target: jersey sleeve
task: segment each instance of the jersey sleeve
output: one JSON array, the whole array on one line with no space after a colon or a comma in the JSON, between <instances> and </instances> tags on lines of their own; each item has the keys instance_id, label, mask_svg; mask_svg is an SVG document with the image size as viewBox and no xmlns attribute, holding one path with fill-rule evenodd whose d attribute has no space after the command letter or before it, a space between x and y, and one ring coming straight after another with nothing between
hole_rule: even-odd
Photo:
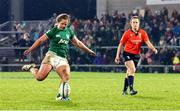
<instances>
[{"instance_id":1,"label":"jersey sleeve","mask_svg":"<svg viewBox=\"0 0 180 111\"><path fill-rule=\"evenodd\" d=\"M143 41L145 42L149 40L148 34L144 31L142 32L144 32L143 35Z\"/></svg>"},{"instance_id":2,"label":"jersey sleeve","mask_svg":"<svg viewBox=\"0 0 180 111\"><path fill-rule=\"evenodd\" d=\"M70 41L75 35L75 33L71 26L69 26L69 30L71 35L70 37Z\"/></svg>"},{"instance_id":3,"label":"jersey sleeve","mask_svg":"<svg viewBox=\"0 0 180 111\"><path fill-rule=\"evenodd\" d=\"M123 33L125 34L123 34L121 39L119 43L120 43L124 46L128 39L127 40L128 35L127 32L127 31Z\"/></svg>"},{"instance_id":4,"label":"jersey sleeve","mask_svg":"<svg viewBox=\"0 0 180 111\"><path fill-rule=\"evenodd\" d=\"M49 30L45 33L50 40L55 34L55 29L56 31L55 27Z\"/></svg>"}]
</instances>

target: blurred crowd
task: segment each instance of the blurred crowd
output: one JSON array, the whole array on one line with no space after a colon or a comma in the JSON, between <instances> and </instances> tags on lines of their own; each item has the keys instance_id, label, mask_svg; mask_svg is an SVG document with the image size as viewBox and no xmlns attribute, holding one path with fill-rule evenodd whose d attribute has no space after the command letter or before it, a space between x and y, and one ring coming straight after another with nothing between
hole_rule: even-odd
<instances>
[{"instance_id":1,"label":"blurred crowd","mask_svg":"<svg viewBox=\"0 0 180 111\"><path fill-rule=\"evenodd\" d=\"M156 55L154 55L151 50L143 49L141 60L141 64L145 65L150 64L165 65L180 64L179 57L179 49L168 47L171 46L180 46L180 14L175 8L170 15L168 10L165 6L160 10L153 12L147 7L146 7L143 14L138 10L132 12L127 15L123 13L116 11L111 15L107 14L102 14L99 20L96 16L94 19L84 20L79 19L71 15L71 23L74 30L77 36L83 43L97 52L97 57L95 58L92 57L77 49L71 48L70 51L70 55L69 59L71 64L95 64L99 65L106 64L114 64L114 58L116 53L116 49L113 46L117 47L120 39L125 30L129 28L129 21L131 16L138 15L141 20L141 27L147 32L152 43L156 46L162 46L158 49L159 53ZM18 47L28 47L32 45L34 41L35 41L51 27L54 25L57 14L54 13L52 17L48 21L48 23L41 23L34 25L28 26L28 31L26 28L26 23L22 22L15 22L14 27L13 25L13 30L17 31L24 32L24 34L16 34L16 42L14 42L13 46ZM40 53L35 53L33 57L32 61L41 62ZM18 58L19 56L19 61L23 61L24 57L22 53L24 49L20 51L15 51ZM48 45L46 42L41 48L44 54L47 51ZM98 48L103 46L108 48ZM172 70L180 70L175 68Z\"/></svg>"},{"instance_id":2,"label":"blurred crowd","mask_svg":"<svg viewBox=\"0 0 180 111\"><path fill-rule=\"evenodd\" d=\"M160 10L155 11L154 14L147 6L144 10L144 14L141 14L137 9L134 14L134 12L130 13L126 16L125 13L121 13L117 11L115 11L113 15L105 14L102 15L100 19L95 18L91 20L84 20L74 19L72 23L73 26L78 36L86 45L90 47L109 46L118 46L119 41L124 31L129 28L129 21L131 17L132 16L137 15L140 17L141 21L141 28L143 28L148 34L150 39L154 45L159 46L162 48L158 48L159 53L156 55L153 54L151 50L144 49L141 58L141 64L145 65L149 64L149 65L153 64L162 65L179 65L180 63L177 59L179 59L179 55L180 49L168 47L171 46L179 46L180 44L180 16L179 12L175 9L173 10L172 14L169 14L168 10L165 6ZM106 48L108 49L97 49L97 56L94 60L90 59L89 58L89 63L97 64L99 65L104 64L114 64L115 50L111 48ZM85 57L83 55L79 54L76 56L71 57L71 59L73 59L74 64L83 64L88 63L83 61L84 60L88 61L88 58L84 59ZM180 70L175 68L172 70L178 71ZM174 63L175 57L178 62Z\"/></svg>"}]
</instances>

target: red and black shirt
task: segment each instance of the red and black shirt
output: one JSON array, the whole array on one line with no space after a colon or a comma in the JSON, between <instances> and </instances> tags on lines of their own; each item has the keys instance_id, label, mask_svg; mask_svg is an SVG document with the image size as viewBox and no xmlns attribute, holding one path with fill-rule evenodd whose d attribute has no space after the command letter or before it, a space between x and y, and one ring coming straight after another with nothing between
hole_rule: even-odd
<instances>
[{"instance_id":1,"label":"red and black shirt","mask_svg":"<svg viewBox=\"0 0 180 111\"><path fill-rule=\"evenodd\" d=\"M124 50L125 51L129 53L136 54L140 54L141 50L141 47L143 43L149 40L149 38L147 34L143 29L138 29L140 30L136 33L130 29L126 31L125 31L120 41L121 44L125 47Z\"/></svg>"}]
</instances>

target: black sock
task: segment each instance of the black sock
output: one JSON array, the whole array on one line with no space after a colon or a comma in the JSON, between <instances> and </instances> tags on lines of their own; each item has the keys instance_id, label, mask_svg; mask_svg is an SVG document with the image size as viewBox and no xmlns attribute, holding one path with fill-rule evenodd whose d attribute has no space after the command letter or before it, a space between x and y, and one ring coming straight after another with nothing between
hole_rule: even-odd
<instances>
[{"instance_id":1,"label":"black sock","mask_svg":"<svg viewBox=\"0 0 180 111\"><path fill-rule=\"evenodd\" d=\"M128 76L128 84L130 88L130 90L133 90L134 76Z\"/></svg>"},{"instance_id":2,"label":"black sock","mask_svg":"<svg viewBox=\"0 0 180 111\"><path fill-rule=\"evenodd\" d=\"M124 81L124 87L123 91L127 91L128 85L128 78L125 78Z\"/></svg>"}]
</instances>

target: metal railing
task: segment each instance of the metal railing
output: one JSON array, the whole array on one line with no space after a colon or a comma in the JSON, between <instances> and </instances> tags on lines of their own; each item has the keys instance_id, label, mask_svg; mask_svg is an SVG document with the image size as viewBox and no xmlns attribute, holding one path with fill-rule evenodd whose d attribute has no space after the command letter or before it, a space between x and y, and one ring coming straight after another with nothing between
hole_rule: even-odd
<instances>
[{"instance_id":1,"label":"metal railing","mask_svg":"<svg viewBox=\"0 0 180 111\"><path fill-rule=\"evenodd\" d=\"M48 24L48 20L33 20L31 21L9 21L5 22L2 24L0 24L0 32L3 28L3 31L13 31L11 30L13 26L14 28L14 24L18 23L23 24L25 24L24 28L27 29L25 28L29 28L29 25L35 26L39 26L37 25L42 24L47 25Z\"/></svg>"},{"instance_id":2,"label":"metal railing","mask_svg":"<svg viewBox=\"0 0 180 111\"><path fill-rule=\"evenodd\" d=\"M82 71L100 71L98 70L102 68L104 69L101 71L106 71L107 68L109 68L108 72L116 72L115 68L122 69L126 68L125 67L125 65L113 65L115 64L107 65L98 65L86 64L82 65L72 64L71 67L71 69L79 69L77 68L81 69L80 68L87 69ZM173 65L142 65L138 66L139 70L141 70L141 68L162 68L163 71L161 72L166 73L172 72L171 71L171 69L175 66ZM21 68L24 64L19 64L15 63L17 64L0 64L0 68L5 67L14 67L12 68L18 67L20 70ZM180 68L180 66L176 66L176 68ZM153 72L157 72L158 74L158 71L154 70ZM153 73L150 71L147 71L147 73L151 73L149 72ZM37 64L37 66L40 66L40 64ZM74 70L74 71L78 71L79 70ZM95 70L92 69L94 68ZM80 70L81 71L83 70Z\"/></svg>"},{"instance_id":3,"label":"metal railing","mask_svg":"<svg viewBox=\"0 0 180 111\"><path fill-rule=\"evenodd\" d=\"M95 64L71 64L71 69L74 71L102 71L115 72L116 70L120 70L124 71L125 66L123 64L119 65L116 65L111 62L110 64L103 64L99 65ZM141 64L138 66L138 70L141 71L142 71L142 69L146 70L143 72L163 72L165 73L172 72L173 67L175 67L174 65L168 65L170 64L165 65L161 64L155 64L147 65ZM20 70L20 69L23 65L27 63L28 62L19 62L17 61L14 63L0 63L0 69L1 71L2 67L11 68L15 68L15 67ZM1 50L7 51L10 50L19 50L26 49L29 47L0 47L0 53L1 55ZM115 46L108 46L104 47L94 47L95 50L115 50L118 48ZM179 51L180 53L180 46L166 46L166 48L175 49ZM40 53L41 61L43 58L42 48L39 49ZM159 49L163 47L161 46L155 46ZM144 46L141 48L145 49L148 48ZM74 47L70 47L70 50L74 49ZM32 58L30 57L26 58L29 60ZM180 66L175 66L177 67L175 68L180 68ZM114 56L112 59L114 60ZM38 67L40 64L39 62ZM10 61L12 62L14 60ZM71 54L70 56L72 56ZM11 71L13 71L12 69ZM102 52L103 54L103 51Z\"/></svg>"}]
</instances>

